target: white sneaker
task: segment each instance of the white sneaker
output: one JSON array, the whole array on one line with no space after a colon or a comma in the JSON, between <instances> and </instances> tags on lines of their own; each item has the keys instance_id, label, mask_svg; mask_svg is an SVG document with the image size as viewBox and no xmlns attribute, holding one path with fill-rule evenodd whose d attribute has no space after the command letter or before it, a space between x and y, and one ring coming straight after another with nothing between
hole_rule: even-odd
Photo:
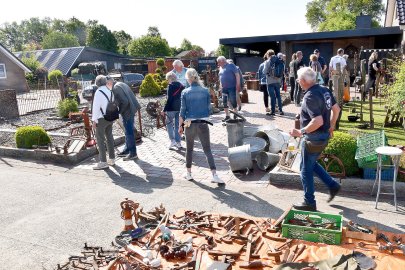
<instances>
[{"instance_id":1,"label":"white sneaker","mask_svg":"<svg viewBox=\"0 0 405 270\"><path fill-rule=\"evenodd\" d=\"M108 165L111 166L115 166L115 159L108 159L107 162Z\"/></svg>"},{"instance_id":2,"label":"white sneaker","mask_svg":"<svg viewBox=\"0 0 405 270\"><path fill-rule=\"evenodd\" d=\"M193 178L191 174L191 172L187 172L183 174L183 178L186 180L190 181L194 179Z\"/></svg>"},{"instance_id":3,"label":"white sneaker","mask_svg":"<svg viewBox=\"0 0 405 270\"><path fill-rule=\"evenodd\" d=\"M109 168L109 164L108 166L107 162L101 162L97 163L97 165L93 167L93 170L101 170Z\"/></svg>"},{"instance_id":4,"label":"white sneaker","mask_svg":"<svg viewBox=\"0 0 405 270\"><path fill-rule=\"evenodd\" d=\"M221 180L217 174L213 174L212 180L211 181L212 183L223 184L225 183L222 179Z\"/></svg>"},{"instance_id":5,"label":"white sneaker","mask_svg":"<svg viewBox=\"0 0 405 270\"><path fill-rule=\"evenodd\" d=\"M177 147L177 143L175 141L171 141L170 146L169 144L169 149L174 149L172 148Z\"/></svg>"},{"instance_id":6,"label":"white sneaker","mask_svg":"<svg viewBox=\"0 0 405 270\"><path fill-rule=\"evenodd\" d=\"M180 149L183 148L181 144L181 142L177 142L176 145L176 147Z\"/></svg>"}]
</instances>

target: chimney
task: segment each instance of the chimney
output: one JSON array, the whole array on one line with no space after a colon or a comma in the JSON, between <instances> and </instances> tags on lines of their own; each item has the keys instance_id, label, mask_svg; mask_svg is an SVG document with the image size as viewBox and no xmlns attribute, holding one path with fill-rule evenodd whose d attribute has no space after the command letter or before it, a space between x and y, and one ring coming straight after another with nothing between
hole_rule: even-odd
<instances>
[{"instance_id":1,"label":"chimney","mask_svg":"<svg viewBox=\"0 0 405 270\"><path fill-rule=\"evenodd\" d=\"M372 20L370 15L366 15L360 14L360 15L356 17L356 29L364 29L371 28L371 24Z\"/></svg>"}]
</instances>

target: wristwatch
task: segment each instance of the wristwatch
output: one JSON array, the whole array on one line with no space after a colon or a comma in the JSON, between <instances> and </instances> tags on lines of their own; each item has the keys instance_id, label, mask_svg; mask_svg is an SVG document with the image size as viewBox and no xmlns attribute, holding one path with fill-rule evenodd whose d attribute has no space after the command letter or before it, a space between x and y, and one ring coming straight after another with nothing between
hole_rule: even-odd
<instances>
[{"instance_id":1,"label":"wristwatch","mask_svg":"<svg viewBox=\"0 0 405 270\"><path fill-rule=\"evenodd\" d=\"M300 131L302 135L306 135L307 134L305 128L301 128L303 129L300 129Z\"/></svg>"}]
</instances>

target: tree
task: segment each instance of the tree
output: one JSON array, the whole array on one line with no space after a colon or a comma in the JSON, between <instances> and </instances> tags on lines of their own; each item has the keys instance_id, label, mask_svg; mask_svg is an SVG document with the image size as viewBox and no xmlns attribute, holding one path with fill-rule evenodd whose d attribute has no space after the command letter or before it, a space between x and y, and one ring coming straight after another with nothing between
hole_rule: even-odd
<instances>
[{"instance_id":1,"label":"tree","mask_svg":"<svg viewBox=\"0 0 405 270\"><path fill-rule=\"evenodd\" d=\"M80 45L76 36L69 34L58 32L51 32L45 36L43 40L42 45L43 49L61 48L72 47L76 47Z\"/></svg>"},{"instance_id":2,"label":"tree","mask_svg":"<svg viewBox=\"0 0 405 270\"><path fill-rule=\"evenodd\" d=\"M313 0L306 5L307 10L306 15L307 22L311 27L313 31L326 31L345 30L354 29L356 17L361 14L370 15L372 19L372 27L379 27L379 21L384 12L384 5L382 4L382 0Z\"/></svg>"},{"instance_id":3,"label":"tree","mask_svg":"<svg viewBox=\"0 0 405 270\"><path fill-rule=\"evenodd\" d=\"M181 42L180 49L183 51L191 50L193 49L193 45L192 44L189 40L185 39L183 39L182 44Z\"/></svg>"},{"instance_id":4,"label":"tree","mask_svg":"<svg viewBox=\"0 0 405 270\"><path fill-rule=\"evenodd\" d=\"M117 41L118 47L118 52L122 54L127 55L128 53L128 46L132 40L132 38L129 34L122 30L120 31L114 31L113 33Z\"/></svg>"},{"instance_id":5,"label":"tree","mask_svg":"<svg viewBox=\"0 0 405 270\"><path fill-rule=\"evenodd\" d=\"M165 56L169 56L171 53L171 51L167 41L159 37L150 36L146 35L134 40L130 43L128 47L129 55L134 56L146 57Z\"/></svg>"},{"instance_id":6,"label":"tree","mask_svg":"<svg viewBox=\"0 0 405 270\"><path fill-rule=\"evenodd\" d=\"M21 51L25 42L24 37L22 34L22 27L16 22L9 23L5 22L0 28L0 42L6 47L12 51Z\"/></svg>"},{"instance_id":7,"label":"tree","mask_svg":"<svg viewBox=\"0 0 405 270\"><path fill-rule=\"evenodd\" d=\"M25 44L26 43L34 42L39 44L42 42L43 38L49 31L51 23L51 20L48 18L42 19L42 20L38 18L31 18L27 20L22 20L21 25L23 32Z\"/></svg>"},{"instance_id":8,"label":"tree","mask_svg":"<svg viewBox=\"0 0 405 270\"><path fill-rule=\"evenodd\" d=\"M105 27L104 25L97 24L92 26L91 26L88 31L88 36L86 41L87 45L88 46L113 52L117 52L117 41L112 32Z\"/></svg>"},{"instance_id":9,"label":"tree","mask_svg":"<svg viewBox=\"0 0 405 270\"><path fill-rule=\"evenodd\" d=\"M149 28L148 26L147 36L156 37L161 37L161 34L157 26L150 26Z\"/></svg>"},{"instance_id":10,"label":"tree","mask_svg":"<svg viewBox=\"0 0 405 270\"><path fill-rule=\"evenodd\" d=\"M65 26L67 33L71 34L77 37L77 38L79 42L80 46L84 46L86 43L86 34L87 28L85 23L81 21L74 17L72 17L66 22ZM97 24L97 21L94 22Z\"/></svg>"},{"instance_id":11,"label":"tree","mask_svg":"<svg viewBox=\"0 0 405 270\"><path fill-rule=\"evenodd\" d=\"M223 57L229 58L230 56L230 48L228 46L220 44L216 51L216 56L225 56Z\"/></svg>"}]
</instances>

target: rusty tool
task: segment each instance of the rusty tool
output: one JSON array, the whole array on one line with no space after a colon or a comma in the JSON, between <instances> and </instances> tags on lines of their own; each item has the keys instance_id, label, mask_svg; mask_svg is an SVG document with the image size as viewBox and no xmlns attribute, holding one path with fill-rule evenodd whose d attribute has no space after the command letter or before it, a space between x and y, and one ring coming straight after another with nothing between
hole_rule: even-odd
<instances>
[{"instance_id":1,"label":"rusty tool","mask_svg":"<svg viewBox=\"0 0 405 270\"><path fill-rule=\"evenodd\" d=\"M291 243L293 240L294 239L288 239L286 242L275 248L276 250L280 250L287 246L288 247L289 247Z\"/></svg>"},{"instance_id":2,"label":"rusty tool","mask_svg":"<svg viewBox=\"0 0 405 270\"><path fill-rule=\"evenodd\" d=\"M306 246L305 244L299 244L298 247L298 249L293 258L292 261L293 262L301 255L304 250L305 250Z\"/></svg>"},{"instance_id":3,"label":"rusty tool","mask_svg":"<svg viewBox=\"0 0 405 270\"><path fill-rule=\"evenodd\" d=\"M297 245L295 246L294 246L292 250L290 250L288 257L286 261L287 262L292 262L293 258L294 258L296 253L298 249L298 245Z\"/></svg>"},{"instance_id":4,"label":"rusty tool","mask_svg":"<svg viewBox=\"0 0 405 270\"><path fill-rule=\"evenodd\" d=\"M149 248L151 244L154 240L159 230L161 225L166 225L168 221L169 217L169 214L165 214L162 218L158 225L152 232L150 235L150 237L145 245L146 248Z\"/></svg>"},{"instance_id":5,"label":"rusty tool","mask_svg":"<svg viewBox=\"0 0 405 270\"><path fill-rule=\"evenodd\" d=\"M246 251L246 255L245 257L247 262L251 261L250 260L251 253L252 249L252 244L253 236L251 233L248 237L248 239Z\"/></svg>"},{"instance_id":6,"label":"rusty tool","mask_svg":"<svg viewBox=\"0 0 405 270\"><path fill-rule=\"evenodd\" d=\"M237 265L241 268L250 269L254 269L259 268L268 267L272 268L273 267L265 263L260 260L254 260L256 261L246 262L242 262Z\"/></svg>"}]
</instances>

